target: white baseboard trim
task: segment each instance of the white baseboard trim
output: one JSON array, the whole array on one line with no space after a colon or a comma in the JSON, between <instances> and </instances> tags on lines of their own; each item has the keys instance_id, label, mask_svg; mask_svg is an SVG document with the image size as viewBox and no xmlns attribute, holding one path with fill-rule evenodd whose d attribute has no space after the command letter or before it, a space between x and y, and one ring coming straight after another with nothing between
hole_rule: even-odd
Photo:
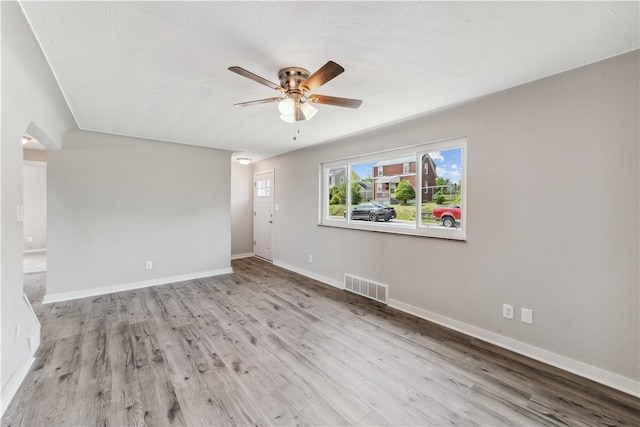
<instances>
[{"instance_id":1,"label":"white baseboard trim","mask_svg":"<svg viewBox=\"0 0 640 427\"><path fill-rule=\"evenodd\" d=\"M252 252L249 253L232 254L231 256L232 261L233 260L238 259L252 257L256 255Z\"/></svg>"},{"instance_id":2,"label":"white baseboard trim","mask_svg":"<svg viewBox=\"0 0 640 427\"><path fill-rule=\"evenodd\" d=\"M44 295L43 304L47 304L57 302L89 297L143 288L168 284L183 281L233 273L232 267L220 269L182 275L170 276L137 282L87 289L83 290Z\"/></svg>"},{"instance_id":3,"label":"white baseboard trim","mask_svg":"<svg viewBox=\"0 0 640 427\"><path fill-rule=\"evenodd\" d=\"M344 283L315 273L307 270L301 269L292 265L283 262L278 260L274 260L273 263L275 265L294 272L313 279L337 288L340 289L344 289Z\"/></svg>"},{"instance_id":4,"label":"white baseboard trim","mask_svg":"<svg viewBox=\"0 0 640 427\"><path fill-rule=\"evenodd\" d=\"M619 375L584 363L550 351L518 341L490 331L486 330L419 308L394 299L389 299L389 306L404 312L490 343L525 356L616 389L640 398L640 382Z\"/></svg>"},{"instance_id":5,"label":"white baseboard trim","mask_svg":"<svg viewBox=\"0 0 640 427\"><path fill-rule=\"evenodd\" d=\"M27 354L3 386L1 392L0 403L0 417L3 417L5 411L11 402L29 372L31 367L35 361L35 354L39 347L41 342L40 337L41 325L37 318L27 295L23 293L23 299L27 307L33 318L34 323L32 328L27 336Z\"/></svg>"},{"instance_id":6,"label":"white baseboard trim","mask_svg":"<svg viewBox=\"0 0 640 427\"><path fill-rule=\"evenodd\" d=\"M29 300L26 293L23 293L23 299L27 306L32 316L34 321L37 326L38 330L42 327ZM38 342L38 347L39 345L39 340ZM35 351L34 349L34 353L35 355Z\"/></svg>"},{"instance_id":7,"label":"white baseboard trim","mask_svg":"<svg viewBox=\"0 0 640 427\"><path fill-rule=\"evenodd\" d=\"M8 407L28 373L35 360L35 356L29 355L29 357L25 358L17 369L13 373L7 382L2 388L1 395L1 410L0 417L4 415L5 411Z\"/></svg>"}]
</instances>

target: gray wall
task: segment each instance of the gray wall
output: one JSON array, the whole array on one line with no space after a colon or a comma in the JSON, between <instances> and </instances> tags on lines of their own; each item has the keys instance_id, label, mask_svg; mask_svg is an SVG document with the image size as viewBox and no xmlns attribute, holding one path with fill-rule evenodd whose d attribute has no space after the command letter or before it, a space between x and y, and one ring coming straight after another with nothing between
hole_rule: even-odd
<instances>
[{"instance_id":1,"label":"gray wall","mask_svg":"<svg viewBox=\"0 0 640 427\"><path fill-rule=\"evenodd\" d=\"M23 296L23 223L17 221L16 208L23 203L23 149L21 141L22 136L26 130L49 148L60 147L63 132L76 127L65 101L18 4L14 2L2 1L0 5L2 23L1 30L1 67L2 105L0 157L0 187L1 207L0 214L1 340L1 365L0 376L2 387L2 409L4 410L15 388L25 374L39 341L39 326ZM15 327L19 323L21 332L16 339Z\"/></svg>"},{"instance_id":2,"label":"gray wall","mask_svg":"<svg viewBox=\"0 0 640 427\"><path fill-rule=\"evenodd\" d=\"M254 171L276 169L276 201L281 209L276 212L274 262L334 284L341 283L345 271L389 285L393 304L527 353L535 353L583 374L638 392L639 368L639 102L638 51L509 90L470 103L341 140L258 162ZM461 136L468 136L468 165L467 242L459 242L317 226L318 195L307 190L318 188L318 167L320 162L392 148ZM503 303L514 304L518 318L520 307L534 309L534 325L501 318ZM308 254L313 254L313 263L307 262Z\"/></svg>"},{"instance_id":3,"label":"gray wall","mask_svg":"<svg viewBox=\"0 0 640 427\"><path fill-rule=\"evenodd\" d=\"M232 257L241 257L253 254L253 169L252 165L240 165L237 161L233 161L231 165L231 251Z\"/></svg>"},{"instance_id":4,"label":"gray wall","mask_svg":"<svg viewBox=\"0 0 640 427\"><path fill-rule=\"evenodd\" d=\"M63 150L48 153L48 261L47 298L62 294L66 297L83 296L97 289L134 287L173 281L184 276L204 276L230 271L230 155L227 151L81 131L74 131L64 135ZM154 262L151 271L145 268L146 261Z\"/></svg>"},{"instance_id":5,"label":"gray wall","mask_svg":"<svg viewBox=\"0 0 640 427\"><path fill-rule=\"evenodd\" d=\"M45 162L25 162L23 169L23 180L24 222L24 240L23 247L25 251L29 251L46 250L47 238L47 233L46 229L47 217L46 204L47 206L47 182L46 180L47 170ZM31 237L31 241L27 240Z\"/></svg>"}]
</instances>

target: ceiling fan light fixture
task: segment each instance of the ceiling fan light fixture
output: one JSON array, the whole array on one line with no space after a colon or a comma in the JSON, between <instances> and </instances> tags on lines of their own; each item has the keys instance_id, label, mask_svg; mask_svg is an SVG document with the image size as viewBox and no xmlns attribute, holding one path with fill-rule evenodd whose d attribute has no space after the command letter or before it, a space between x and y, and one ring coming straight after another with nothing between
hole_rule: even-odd
<instances>
[{"instance_id":1,"label":"ceiling fan light fixture","mask_svg":"<svg viewBox=\"0 0 640 427\"><path fill-rule=\"evenodd\" d=\"M295 110L295 102L294 100L290 98L286 98L278 103L278 108L280 112L283 115L293 115L293 114Z\"/></svg>"},{"instance_id":2,"label":"ceiling fan light fixture","mask_svg":"<svg viewBox=\"0 0 640 427\"><path fill-rule=\"evenodd\" d=\"M300 108L306 119L307 120L309 120L319 111L308 102L305 102L301 104Z\"/></svg>"},{"instance_id":3,"label":"ceiling fan light fixture","mask_svg":"<svg viewBox=\"0 0 640 427\"><path fill-rule=\"evenodd\" d=\"M290 123L294 123L295 121L295 115L293 112L290 114L283 114L279 117L285 122Z\"/></svg>"}]
</instances>

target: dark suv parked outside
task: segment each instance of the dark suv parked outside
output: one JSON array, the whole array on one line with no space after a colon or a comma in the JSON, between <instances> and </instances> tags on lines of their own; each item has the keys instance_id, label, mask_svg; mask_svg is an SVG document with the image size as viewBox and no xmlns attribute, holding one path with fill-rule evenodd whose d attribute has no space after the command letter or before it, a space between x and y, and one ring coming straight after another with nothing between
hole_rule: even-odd
<instances>
[{"instance_id":1,"label":"dark suv parked outside","mask_svg":"<svg viewBox=\"0 0 640 427\"><path fill-rule=\"evenodd\" d=\"M351 212L351 219L362 219L372 221L379 221L380 219L387 221L396 217L396 212L393 207L389 207L379 203L364 203L354 207Z\"/></svg>"}]
</instances>

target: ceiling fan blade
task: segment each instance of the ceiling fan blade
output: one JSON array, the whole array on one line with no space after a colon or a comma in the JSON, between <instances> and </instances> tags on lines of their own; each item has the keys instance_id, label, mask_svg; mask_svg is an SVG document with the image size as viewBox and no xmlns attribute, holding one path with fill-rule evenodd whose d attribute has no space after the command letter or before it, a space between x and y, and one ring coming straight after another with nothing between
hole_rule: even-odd
<instances>
[{"instance_id":1,"label":"ceiling fan blade","mask_svg":"<svg viewBox=\"0 0 640 427\"><path fill-rule=\"evenodd\" d=\"M307 97L309 101L314 103L331 105L343 107L354 108L358 108L362 104L362 100L345 98L329 96L319 95L314 94Z\"/></svg>"},{"instance_id":2,"label":"ceiling fan blade","mask_svg":"<svg viewBox=\"0 0 640 427\"><path fill-rule=\"evenodd\" d=\"M302 82L299 86L303 92L312 91L328 82L340 74L345 71L343 67L336 63L332 61L328 61L324 66L319 69L309 77L306 81Z\"/></svg>"},{"instance_id":3,"label":"ceiling fan blade","mask_svg":"<svg viewBox=\"0 0 640 427\"><path fill-rule=\"evenodd\" d=\"M234 104L234 106L240 107L244 107L262 104L274 102L279 101L286 99L287 98L275 97L274 98L270 98L252 101Z\"/></svg>"},{"instance_id":4,"label":"ceiling fan blade","mask_svg":"<svg viewBox=\"0 0 640 427\"><path fill-rule=\"evenodd\" d=\"M241 67L237 66L233 66L228 68L229 70L249 79L266 86L284 93L285 89L279 85L276 84L253 73Z\"/></svg>"}]
</instances>

